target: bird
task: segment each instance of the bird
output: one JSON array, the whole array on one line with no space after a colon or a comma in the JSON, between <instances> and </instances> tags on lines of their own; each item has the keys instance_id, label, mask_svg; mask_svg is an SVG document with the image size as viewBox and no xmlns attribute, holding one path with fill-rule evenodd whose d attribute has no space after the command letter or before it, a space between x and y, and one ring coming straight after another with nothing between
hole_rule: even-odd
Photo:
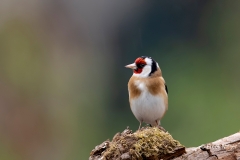
<instances>
[{"instance_id":1,"label":"bird","mask_svg":"<svg viewBox=\"0 0 240 160\"><path fill-rule=\"evenodd\" d=\"M146 56L142 56L135 59L134 63L124 66L133 70L133 74L129 80L128 85L129 101L131 110L138 121L140 122L138 130L140 129L143 122L149 124L153 127L157 127L162 128L160 125L160 121L164 116L168 108L168 89L164 79L162 76L162 72L157 62L150 57Z\"/></svg>"}]
</instances>

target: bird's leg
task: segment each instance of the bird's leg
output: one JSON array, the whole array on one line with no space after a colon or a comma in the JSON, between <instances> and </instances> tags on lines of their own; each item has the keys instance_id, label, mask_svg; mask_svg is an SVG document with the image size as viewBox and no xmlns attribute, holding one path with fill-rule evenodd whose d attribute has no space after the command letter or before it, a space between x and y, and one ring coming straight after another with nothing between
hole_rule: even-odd
<instances>
[{"instance_id":1,"label":"bird's leg","mask_svg":"<svg viewBox=\"0 0 240 160\"><path fill-rule=\"evenodd\" d=\"M163 127L159 125L159 121L158 120L154 121L156 122L158 128L163 131L166 132L167 132Z\"/></svg>"},{"instance_id":2,"label":"bird's leg","mask_svg":"<svg viewBox=\"0 0 240 160\"><path fill-rule=\"evenodd\" d=\"M142 129L141 128L141 125L142 121L140 121L140 124L138 130Z\"/></svg>"}]
</instances>

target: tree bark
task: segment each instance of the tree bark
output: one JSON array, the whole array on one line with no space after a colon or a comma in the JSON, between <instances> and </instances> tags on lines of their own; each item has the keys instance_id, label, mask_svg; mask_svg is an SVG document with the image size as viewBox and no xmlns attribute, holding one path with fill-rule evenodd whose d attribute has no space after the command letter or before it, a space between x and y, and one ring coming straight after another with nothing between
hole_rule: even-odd
<instances>
[{"instance_id":1,"label":"tree bark","mask_svg":"<svg viewBox=\"0 0 240 160\"><path fill-rule=\"evenodd\" d=\"M186 153L179 157L173 159L176 160L240 160L240 132L239 132L237 133L236 133L227 137L220 139L214 142L203 145L198 147L188 148L186 149Z\"/></svg>"}]
</instances>

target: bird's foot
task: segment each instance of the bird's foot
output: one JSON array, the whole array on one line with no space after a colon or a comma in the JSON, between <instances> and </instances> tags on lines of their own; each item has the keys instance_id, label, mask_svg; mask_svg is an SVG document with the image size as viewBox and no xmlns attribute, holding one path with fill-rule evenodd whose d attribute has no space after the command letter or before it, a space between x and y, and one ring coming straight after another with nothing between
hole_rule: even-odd
<instances>
[{"instance_id":1,"label":"bird's foot","mask_svg":"<svg viewBox=\"0 0 240 160\"><path fill-rule=\"evenodd\" d=\"M162 126L158 125L157 127L161 130L165 132L167 132Z\"/></svg>"}]
</instances>

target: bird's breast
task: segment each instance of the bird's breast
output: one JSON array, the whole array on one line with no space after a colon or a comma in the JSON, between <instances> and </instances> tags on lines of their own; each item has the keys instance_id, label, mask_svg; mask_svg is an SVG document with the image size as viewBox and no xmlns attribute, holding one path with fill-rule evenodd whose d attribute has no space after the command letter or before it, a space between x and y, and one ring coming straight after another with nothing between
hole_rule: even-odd
<instances>
[{"instance_id":1,"label":"bird's breast","mask_svg":"<svg viewBox=\"0 0 240 160\"><path fill-rule=\"evenodd\" d=\"M134 85L139 92L139 95L137 96L131 96L131 92L129 92L130 96L130 101L131 109L136 118L140 121L143 121L147 123L151 123L162 118L166 111L167 107L166 105L164 96L160 94L152 94L148 89L146 83L139 81L135 81Z\"/></svg>"},{"instance_id":2,"label":"bird's breast","mask_svg":"<svg viewBox=\"0 0 240 160\"><path fill-rule=\"evenodd\" d=\"M157 120L160 120L163 116L165 113L167 108L165 105L163 97L159 95L153 95L150 93L146 91L147 92L142 92L140 96L136 98L130 100L131 105L131 109L136 118L140 121L143 121L147 123L152 123Z\"/></svg>"}]
</instances>

